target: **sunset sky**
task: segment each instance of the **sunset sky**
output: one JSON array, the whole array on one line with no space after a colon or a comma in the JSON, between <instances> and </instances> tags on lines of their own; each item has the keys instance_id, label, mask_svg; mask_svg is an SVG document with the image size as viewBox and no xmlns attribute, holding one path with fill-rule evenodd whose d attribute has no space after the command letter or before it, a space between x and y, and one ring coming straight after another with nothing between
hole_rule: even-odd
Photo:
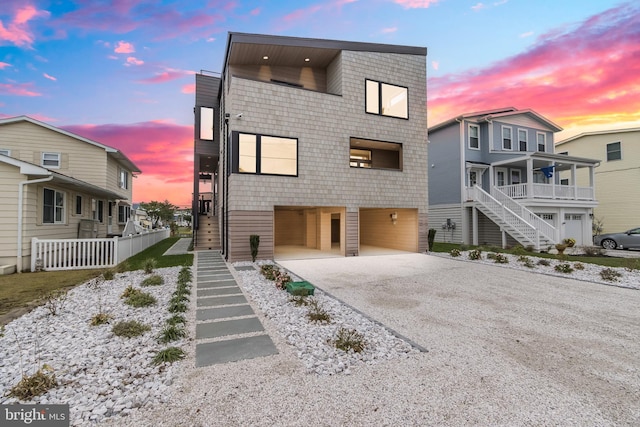
<instances>
[{"instance_id":1,"label":"sunset sky","mask_svg":"<svg viewBox=\"0 0 640 427\"><path fill-rule=\"evenodd\" d=\"M428 114L429 126L463 113L508 106L533 109L566 129L555 137L557 141L584 131L640 126L640 2L600 0L496 0L483 2L460 0L331 0L325 1L201 0L0 0L0 117L26 115L122 150L144 171L134 182L134 202L166 199L179 206L190 206L193 146L194 73L204 70L220 72L228 31L420 46L428 47Z\"/></svg>"}]
</instances>

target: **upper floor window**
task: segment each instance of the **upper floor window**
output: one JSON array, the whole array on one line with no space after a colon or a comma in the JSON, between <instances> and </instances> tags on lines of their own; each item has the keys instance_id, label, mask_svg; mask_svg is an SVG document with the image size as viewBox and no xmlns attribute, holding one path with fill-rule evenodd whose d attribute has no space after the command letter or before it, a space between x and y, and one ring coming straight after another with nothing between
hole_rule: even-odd
<instances>
[{"instance_id":1,"label":"upper floor window","mask_svg":"<svg viewBox=\"0 0 640 427\"><path fill-rule=\"evenodd\" d=\"M7 149L1 149L0 147L0 155L10 156L11 154L11 150Z\"/></svg>"},{"instance_id":2,"label":"upper floor window","mask_svg":"<svg viewBox=\"0 0 640 427\"><path fill-rule=\"evenodd\" d=\"M545 152L546 150L546 134L542 133L537 133L537 141L538 151L541 152Z\"/></svg>"},{"instance_id":3,"label":"upper floor window","mask_svg":"<svg viewBox=\"0 0 640 427\"><path fill-rule=\"evenodd\" d=\"M503 150L512 150L512 128L510 127L503 126L502 129L502 146Z\"/></svg>"},{"instance_id":4,"label":"upper floor window","mask_svg":"<svg viewBox=\"0 0 640 427\"><path fill-rule=\"evenodd\" d=\"M42 154L42 160L41 165L46 167L55 168L59 168L60 166L60 153L56 153L44 152Z\"/></svg>"},{"instance_id":5,"label":"upper floor window","mask_svg":"<svg viewBox=\"0 0 640 427\"><path fill-rule=\"evenodd\" d=\"M214 109L210 107L200 107L200 140L213 140L214 138L213 131L214 133Z\"/></svg>"},{"instance_id":6,"label":"upper floor window","mask_svg":"<svg viewBox=\"0 0 640 427\"><path fill-rule=\"evenodd\" d=\"M350 166L356 168L402 170L402 144L398 143L389 142L355 138L350 138Z\"/></svg>"},{"instance_id":7,"label":"upper floor window","mask_svg":"<svg viewBox=\"0 0 640 427\"><path fill-rule=\"evenodd\" d=\"M518 132L518 137L519 151L526 151L528 150L527 137L527 131L523 129L519 129Z\"/></svg>"},{"instance_id":8,"label":"upper floor window","mask_svg":"<svg viewBox=\"0 0 640 427\"><path fill-rule=\"evenodd\" d=\"M393 117L408 119L408 88L366 79L365 82L365 94L366 112L368 113Z\"/></svg>"},{"instance_id":9,"label":"upper floor window","mask_svg":"<svg viewBox=\"0 0 640 427\"><path fill-rule=\"evenodd\" d=\"M298 176L297 161L298 140L293 138L288 138L233 132L233 150L234 156L233 171L240 173L279 175L294 176Z\"/></svg>"},{"instance_id":10,"label":"upper floor window","mask_svg":"<svg viewBox=\"0 0 640 427\"><path fill-rule=\"evenodd\" d=\"M621 143L619 142L613 142L615 143L610 143L606 145L607 155L607 161L616 160L621 160Z\"/></svg>"},{"instance_id":11,"label":"upper floor window","mask_svg":"<svg viewBox=\"0 0 640 427\"><path fill-rule=\"evenodd\" d=\"M129 184L129 173L125 170L120 168L119 173L119 187L123 189L128 189L129 187L128 182Z\"/></svg>"},{"instance_id":12,"label":"upper floor window","mask_svg":"<svg viewBox=\"0 0 640 427\"><path fill-rule=\"evenodd\" d=\"M52 189L44 188L43 197L43 213L42 222L51 224L58 223L64 223L65 215L65 200L64 193Z\"/></svg>"},{"instance_id":13,"label":"upper floor window","mask_svg":"<svg viewBox=\"0 0 640 427\"><path fill-rule=\"evenodd\" d=\"M469 125L469 139L468 144L470 149L480 149L480 145L479 126L475 125Z\"/></svg>"}]
</instances>

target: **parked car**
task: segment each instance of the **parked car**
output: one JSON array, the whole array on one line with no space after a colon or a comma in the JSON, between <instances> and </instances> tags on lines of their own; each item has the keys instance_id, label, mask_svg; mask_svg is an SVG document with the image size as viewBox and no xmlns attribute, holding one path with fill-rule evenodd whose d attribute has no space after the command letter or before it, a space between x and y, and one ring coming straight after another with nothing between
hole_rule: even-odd
<instances>
[{"instance_id":1,"label":"parked car","mask_svg":"<svg viewBox=\"0 0 640 427\"><path fill-rule=\"evenodd\" d=\"M631 248L640 249L640 228L635 228L619 233L611 233L599 235L594 237L594 244L597 246L601 246L606 249L629 249Z\"/></svg>"}]
</instances>

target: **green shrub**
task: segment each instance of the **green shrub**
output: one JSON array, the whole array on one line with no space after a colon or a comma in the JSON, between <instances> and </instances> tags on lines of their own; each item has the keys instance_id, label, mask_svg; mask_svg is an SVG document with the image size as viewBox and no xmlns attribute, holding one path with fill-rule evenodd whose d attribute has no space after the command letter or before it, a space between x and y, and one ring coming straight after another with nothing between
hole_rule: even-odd
<instances>
[{"instance_id":1,"label":"green shrub","mask_svg":"<svg viewBox=\"0 0 640 427\"><path fill-rule=\"evenodd\" d=\"M277 267L275 265L271 264L262 264L260 268L261 273L263 274L266 279L271 280L275 280L276 276L276 272L279 271Z\"/></svg>"},{"instance_id":2,"label":"green shrub","mask_svg":"<svg viewBox=\"0 0 640 427\"><path fill-rule=\"evenodd\" d=\"M475 250L471 250L468 254L468 258L472 260L480 260L482 259L482 255L481 250L477 249L473 249Z\"/></svg>"},{"instance_id":3,"label":"green shrub","mask_svg":"<svg viewBox=\"0 0 640 427\"><path fill-rule=\"evenodd\" d=\"M522 264L528 268L534 268L534 264L530 257L529 257L525 255L520 255L517 260L522 263Z\"/></svg>"},{"instance_id":4,"label":"green shrub","mask_svg":"<svg viewBox=\"0 0 640 427\"><path fill-rule=\"evenodd\" d=\"M170 326L175 326L179 324L186 324L186 318L182 315L178 314L174 314L174 315L170 317L166 320L166 324Z\"/></svg>"},{"instance_id":5,"label":"green shrub","mask_svg":"<svg viewBox=\"0 0 640 427\"><path fill-rule=\"evenodd\" d=\"M53 373L53 369L48 365L46 364L34 374L30 376L23 375L22 379L13 387L9 390L8 397L15 397L21 400L29 400L34 397L42 395L52 388L57 387L57 381Z\"/></svg>"},{"instance_id":6,"label":"green shrub","mask_svg":"<svg viewBox=\"0 0 640 427\"><path fill-rule=\"evenodd\" d=\"M497 253L493 252L489 252L488 254L487 252L486 258L491 260L495 260L497 255Z\"/></svg>"},{"instance_id":7,"label":"green shrub","mask_svg":"<svg viewBox=\"0 0 640 427\"><path fill-rule=\"evenodd\" d=\"M250 240L250 248L252 260L252 262L255 262L258 252L259 245L260 241L260 236L258 235L251 235L249 236Z\"/></svg>"},{"instance_id":8,"label":"green shrub","mask_svg":"<svg viewBox=\"0 0 640 427\"><path fill-rule=\"evenodd\" d=\"M581 262L577 262L573 264L573 268L576 270L584 270L585 268L584 264L580 263Z\"/></svg>"},{"instance_id":9,"label":"green shrub","mask_svg":"<svg viewBox=\"0 0 640 427\"><path fill-rule=\"evenodd\" d=\"M142 335L143 334L151 329L150 326L146 325L134 320L130 321L121 321L117 323L113 326L112 331L116 336L131 338Z\"/></svg>"},{"instance_id":10,"label":"green shrub","mask_svg":"<svg viewBox=\"0 0 640 427\"><path fill-rule=\"evenodd\" d=\"M554 266L555 271L561 272L567 274L572 273L574 270L571 265L572 264L566 263L561 263Z\"/></svg>"},{"instance_id":11,"label":"green shrub","mask_svg":"<svg viewBox=\"0 0 640 427\"><path fill-rule=\"evenodd\" d=\"M114 277L115 273L113 269L106 269L102 274L104 280L112 280Z\"/></svg>"},{"instance_id":12,"label":"green shrub","mask_svg":"<svg viewBox=\"0 0 640 427\"><path fill-rule=\"evenodd\" d=\"M511 251L512 254L517 255L523 255L529 252L521 245L516 245Z\"/></svg>"},{"instance_id":13,"label":"green shrub","mask_svg":"<svg viewBox=\"0 0 640 427\"><path fill-rule=\"evenodd\" d=\"M493 259L495 263L497 263L504 264L509 263L509 258L506 256L500 253L497 253Z\"/></svg>"},{"instance_id":14,"label":"green shrub","mask_svg":"<svg viewBox=\"0 0 640 427\"><path fill-rule=\"evenodd\" d=\"M612 282L617 281L622 275L621 273L613 269L609 268L606 268L600 271L600 273L601 279Z\"/></svg>"},{"instance_id":15,"label":"green shrub","mask_svg":"<svg viewBox=\"0 0 640 427\"><path fill-rule=\"evenodd\" d=\"M125 298L125 304L137 308L145 307L153 305L157 303L156 298L152 295L148 293L139 290L134 291L129 297Z\"/></svg>"},{"instance_id":16,"label":"green shrub","mask_svg":"<svg viewBox=\"0 0 640 427\"><path fill-rule=\"evenodd\" d=\"M452 257L459 257L461 254L460 250L456 248L454 248L450 250L449 255Z\"/></svg>"},{"instance_id":17,"label":"green shrub","mask_svg":"<svg viewBox=\"0 0 640 427\"><path fill-rule=\"evenodd\" d=\"M537 263L539 265L546 266L550 266L550 261L546 259L539 259Z\"/></svg>"},{"instance_id":18,"label":"green shrub","mask_svg":"<svg viewBox=\"0 0 640 427\"><path fill-rule=\"evenodd\" d=\"M140 290L133 287L134 286L129 285L123 292L120 297L121 298L127 298L134 294L134 293L138 293L141 291Z\"/></svg>"},{"instance_id":19,"label":"green shrub","mask_svg":"<svg viewBox=\"0 0 640 427\"><path fill-rule=\"evenodd\" d=\"M141 286L145 287L150 286L159 286L163 284L164 284L164 279L162 276L158 275L151 275L143 280L141 284Z\"/></svg>"},{"instance_id":20,"label":"green shrub","mask_svg":"<svg viewBox=\"0 0 640 427\"><path fill-rule=\"evenodd\" d=\"M337 348L347 352L350 350L357 353L362 352L365 348L367 344L364 339L364 335L360 333L354 329L348 329L341 327L337 332L336 337L333 341L334 346Z\"/></svg>"},{"instance_id":21,"label":"green shrub","mask_svg":"<svg viewBox=\"0 0 640 427\"><path fill-rule=\"evenodd\" d=\"M172 363L182 359L186 356L183 350L177 347L170 347L160 351L154 356L153 361L154 364L168 363Z\"/></svg>"},{"instance_id":22,"label":"green shrub","mask_svg":"<svg viewBox=\"0 0 640 427\"><path fill-rule=\"evenodd\" d=\"M307 314L308 319L313 322L329 323L331 320L330 314L320 306L316 299L309 301L308 305L310 308Z\"/></svg>"},{"instance_id":23,"label":"green shrub","mask_svg":"<svg viewBox=\"0 0 640 427\"><path fill-rule=\"evenodd\" d=\"M185 302L171 301L170 300L168 311L171 313L183 313L187 311L187 306Z\"/></svg>"},{"instance_id":24,"label":"green shrub","mask_svg":"<svg viewBox=\"0 0 640 427\"><path fill-rule=\"evenodd\" d=\"M109 314L103 312L99 312L92 317L90 324L92 326L96 326L109 323L113 318L113 316Z\"/></svg>"},{"instance_id":25,"label":"green shrub","mask_svg":"<svg viewBox=\"0 0 640 427\"><path fill-rule=\"evenodd\" d=\"M181 328L176 325L170 325L163 328L157 340L161 343L166 343L177 340L186 336L186 332Z\"/></svg>"},{"instance_id":26,"label":"green shrub","mask_svg":"<svg viewBox=\"0 0 640 427\"><path fill-rule=\"evenodd\" d=\"M428 231L428 250L431 252L433 249L435 237L437 230L433 228L430 228Z\"/></svg>"},{"instance_id":27,"label":"green shrub","mask_svg":"<svg viewBox=\"0 0 640 427\"><path fill-rule=\"evenodd\" d=\"M148 258L144 260L143 265L143 269L146 274L150 274L153 272L157 265L157 261L153 258Z\"/></svg>"},{"instance_id":28,"label":"green shrub","mask_svg":"<svg viewBox=\"0 0 640 427\"><path fill-rule=\"evenodd\" d=\"M182 294L177 294L179 295L173 295L171 299L170 300L170 304L175 303L185 303L189 301L189 299L186 295Z\"/></svg>"}]
</instances>

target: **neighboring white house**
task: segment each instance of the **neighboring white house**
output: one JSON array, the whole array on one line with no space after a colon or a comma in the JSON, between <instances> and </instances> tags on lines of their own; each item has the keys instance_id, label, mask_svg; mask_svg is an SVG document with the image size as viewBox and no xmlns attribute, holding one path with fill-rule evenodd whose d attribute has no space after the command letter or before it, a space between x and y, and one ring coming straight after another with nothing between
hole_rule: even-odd
<instances>
[{"instance_id":1,"label":"neighboring white house","mask_svg":"<svg viewBox=\"0 0 640 427\"><path fill-rule=\"evenodd\" d=\"M640 227L640 200L638 196L640 185L640 128L628 128L588 132L560 141L556 145L557 152L574 156L589 157L598 159L602 162L595 172L596 196L599 204L594 210L595 219L603 224L602 233L616 233ZM589 177L579 173L577 177L579 185L585 185L588 181Z\"/></svg>"},{"instance_id":2,"label":"neighboring white house","mask_svg":"<svg viewBox=\"0 0 640 427\"><path fill-rule=\"evenodd\" d=\"M121 234L130 216L133 176L142 171L119 150L77 135L25 116L0 119L0 233L0 265L16 266L17 271L24 271L30 263L32 238L49 239L66 239L82 237L102 237Z\"/></svg>"}]
</instances>

